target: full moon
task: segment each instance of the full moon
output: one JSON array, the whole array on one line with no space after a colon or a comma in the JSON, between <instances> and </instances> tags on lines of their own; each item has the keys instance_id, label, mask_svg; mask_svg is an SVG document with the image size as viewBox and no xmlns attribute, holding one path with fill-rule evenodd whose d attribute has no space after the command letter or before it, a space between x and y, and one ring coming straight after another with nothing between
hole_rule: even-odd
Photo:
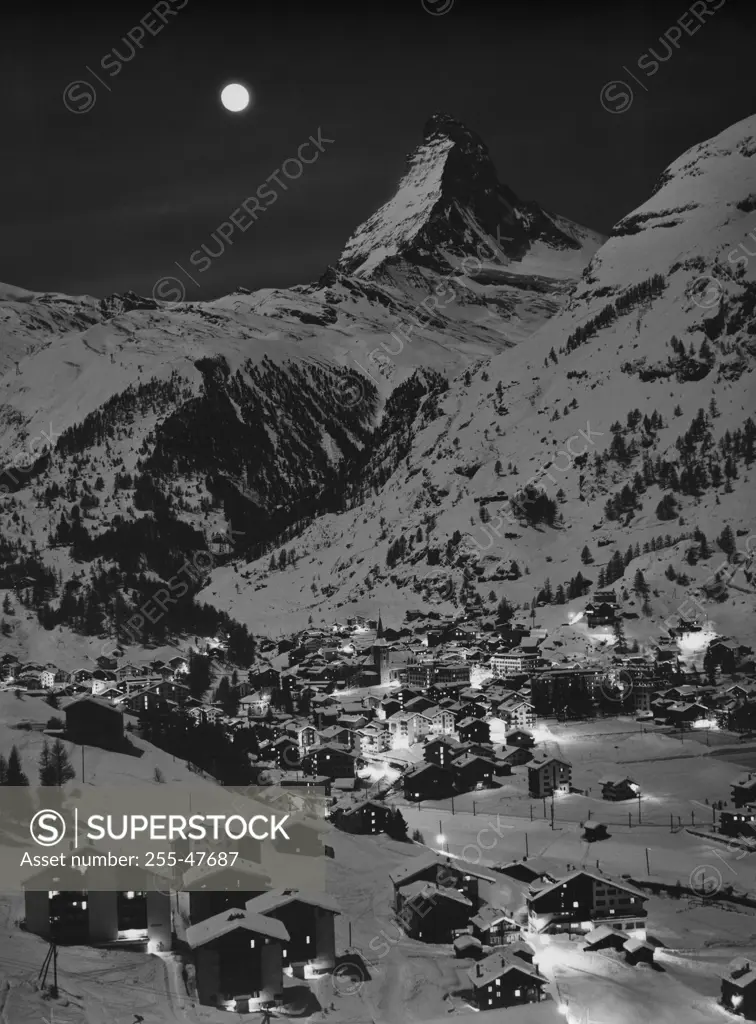
<instances>
[{"instance_id":1,"label":"full moon","mask_svg":"<svg viewBox=\"0 0 756 1024\"><path fill-rule=\"evenodd\" d=\"M250 93L246 87L237 83L226 85L221 94L221 102L226 109L232 112L241 112L250 104Z\"/></svg>"}]
</instances>

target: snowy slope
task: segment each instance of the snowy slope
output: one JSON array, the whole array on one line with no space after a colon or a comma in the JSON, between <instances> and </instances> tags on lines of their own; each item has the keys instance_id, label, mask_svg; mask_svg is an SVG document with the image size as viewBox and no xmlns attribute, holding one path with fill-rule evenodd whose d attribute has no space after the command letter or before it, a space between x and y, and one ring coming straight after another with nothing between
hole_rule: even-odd
<instances>
[{"instance_id":1,"label":"snowy slope","mask_svg":"<svg viewBox=\"0 0 756 1024\"><path fill-rule=\"evenodd\" d=\"M652 590L650 615L642 615L639 601L630 592L625 607L639 616L626 630L642 639L658 634L660 622L710 579L725 557L713 541L729 523L745 544L752 530L753 466L741 459L729 484L708 482L695 493L675 493L679 512L669 521L659 520L655 509L668 490L651 481L636 497L634 510L608 520L605 502L643 472L643 456L681 465L677 442L704 408L712 443L692 461L719 461L716 446L728 432L741 431L754 408L754 261L735 269L731 258L753 227L752 198L756 191L756 117L689 151L667 169L653 198L623 220L592 261L568 306L525 344L497 357L433 402L434 414L420 413L414 425L411 453L372 500L348 513L320 518L294 545L299 559L294 570L270 573L262 562L218 569L204 596L250 622L268 622L279 632L289 623L329 617L337 607L352 603L400 622L407 609L421 609L429 597L443 611L461 610L460 589L469 588L467 607L491 608L489 593L528 605L548 578L554 587L582 571L593 583L613 552L639 543L641 551L625 570L624 585L631 587L636 569L641 568ZM715 629L748 640L753 638L754 592L741 567L723 604L706 604ZM510 497L531 478L557 503L562 523L534 526L507 515ZM585 605L585 599L542 608L537 614L558 642L589 649L597 643L582 623L568 624ZM688 564L689 540L644 555L644 543L692 532L697 526L706 534L713 556ZM635 452L624 464L614 459L612 425L618 421ZM642 417L660 413L663 425L650 431L626 426L628 414L638 408ZM630 290L655 274L664 275L656 290L635 296ZM387 566L387 550L403 535L406 549L394 567ZM524 574L515 583L499 581L514 558ZM481 571L471 591L462 574L464 565ZM681 586L665 577L669 566L692 581ZM481 521L481 498L492 499L485 506L496 530ZM586 543L595 561L586 568L579 555ZM684 345L684 358L671 349L673 335ZM438 567L428 563L431 548L442 556ZM577 328L584 328L585 339L574 341ZM705 339L712 355L699 355ZM595 455L605 460L597 476ZM606 322L590 325L602 312ZM582 466L573 458L586 451ZM314 578L317 592L306 591Z\"/></svg>"}]
</instances>

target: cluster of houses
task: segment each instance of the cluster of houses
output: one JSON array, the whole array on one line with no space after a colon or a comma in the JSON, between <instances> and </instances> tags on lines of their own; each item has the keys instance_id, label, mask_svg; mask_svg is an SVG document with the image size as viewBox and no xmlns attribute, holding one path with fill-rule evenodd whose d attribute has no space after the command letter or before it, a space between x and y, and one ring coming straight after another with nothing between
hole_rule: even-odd
<instances>
[{"instance_id":1,"label":"cluster of houses","mask_svg":"<svg viewBox=\"0 0 756 1024\"><path fill-rule=\"evenodd\" d=\"M393 890L393 907L402 929L413 939L432 944L451 944L457 957L475 962L468 970L467 999L479 1011L541 1001L546 980L537 965L534 949L527 940L534 935L568 935L583 938L587 950L613 946L621 951L627 963L652 962L656 945L646 937L646 896L636 888L594 871L572 870L558 878L537 858L511 862L491 871L429 851L413 857L389 875Z\"/></svg>"},{"instance_id":2,"label":"cluster of houses","mask_svg":"<svg viewBox=\"0 0 756 1024\"><path fill-rule=\"evenodd\" d=\"M250 863L245 866L247 889L222 888L224 869L194 869L186 883L193 888L177 892L168 891L169 882L156 876L146 889L105 890L97 868L77 869L78 879L60 878L51 867L25 882L25 929L58 944L85 944L108 947L146 947L149 952L173 949L184 956L200 1003L244 1014L285 1002L285 978L316 978L333 971L336 961L335 918L340 912L335 900L323 893L269 888L270 880L258 865ZM237 885L240 870L234 868Z\"/></svg>"}]
</instances>

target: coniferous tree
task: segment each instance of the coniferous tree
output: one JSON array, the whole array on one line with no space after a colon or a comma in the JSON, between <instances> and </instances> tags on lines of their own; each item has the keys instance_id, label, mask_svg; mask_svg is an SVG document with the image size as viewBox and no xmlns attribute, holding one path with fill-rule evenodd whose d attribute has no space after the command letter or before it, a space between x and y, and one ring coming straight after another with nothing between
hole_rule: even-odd
<instances>
[{"instance_id":1,"label":"coniferous tree","mask_svg":"<svg viewBox=\"0 0 756 1024\"><path fill-rule=\"evenodd\" d=\"M56 738L51 746L45 741L39 761L39 783L43 786L61 786L65 783L74 779L76 774L64 745L60 739Z\"/></svg>"},{"instance_id":2,"label":"coniferous tree","mask_svg":"<svg viewBox=\"0 0 756 1024\"><path fill-rule=\"evenodd\" d=\"M29 786L28 778L23 771L21 759L15 744L11 750L7 766L6 780L5 785L10 786Z\"/></svg>"},{"instance_id":3,"label":"coniferous tree","mask_svg":"<svg viewBox=\"0 0 756 1024\"><path fill-rule=\"evenodd\" d=\"M635 593L644 598L648 597L649 587L640 568L636 570L634 578L633 589Z\"/></svg>"},{"instance_id":4,"label":"coniferous tree","mask_svg":"<svg viewBox=\"0 0 756 1024\"><path fill-rule=\"evenodd\" d=\"M587 545L585 545L581 553L581 559L583 564L587 565L593 563L594 559Z\"/></svg>"},{"instance_id":5,"label":"coniferous tree","mask_svg":"<svg viewBox=\"0 0 756 1024\"><path fill-rule=\"evenodd\" d=\"M731 556L736 551L736 541L732 527L728 524L722 531L718 537L717 542L721 550Z\"/></svg>"},{"instance_id":6,"label":"coniferous tree","mask_svg":"<svg viewBox=\"0 0 756 1024\"><path fill-rule=\"evenodd\" d=\"M397 841L406 841L408 833L408 825L404 817L398 808L394 808L388 817L386 825L386 834L391 838Z\"/></svg>"},{"instance_id":7,"label":"coniferous tree","mask_svg":"<svg viewBox=\"0 0 756 1024\"><path fill-rule=\"evenodd\" d=\"M613 628L616 640L616 648L617 652L622 654L627 652L627 642L624 630L624 624L620 615L614 620Z\"/></svg>"}]
</instances>

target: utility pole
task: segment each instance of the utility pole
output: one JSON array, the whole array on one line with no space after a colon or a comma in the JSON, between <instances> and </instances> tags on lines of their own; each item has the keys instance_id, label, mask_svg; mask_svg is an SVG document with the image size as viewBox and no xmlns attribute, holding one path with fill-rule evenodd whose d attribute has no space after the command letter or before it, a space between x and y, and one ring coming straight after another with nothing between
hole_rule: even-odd
<instances>
[{"instance_id":1,"label":"utility pole","mask_svg":"<svg viewBox=\"0 0 756 1024\"><path fill-rule=\"evenodd\" d=\"M525 833L525 840L526 856L526 860L529 856L529 846L528 835L526 831Z\"/></svg>"},{"instance_id":2,"label":"utility pole","mask_svg":"<svg viewBox=\"0 0 756 1024\"><path fill-rule=\"evenodd\" d=\"M649 853L649 849L645 847L645 853L647 868L647 872L650 877L650 868Z\"/></svg>"},{"instance_id":3,"label":"utility pole","mask_svg":"<svg viewBox=\"0 0 756 1024\"><path fill-rule=\"evenodd\" d=\"M639 790L638 797L638 824L640 825L642 820L641 817L641 794Z\"/></svg>"}]
</instances>

